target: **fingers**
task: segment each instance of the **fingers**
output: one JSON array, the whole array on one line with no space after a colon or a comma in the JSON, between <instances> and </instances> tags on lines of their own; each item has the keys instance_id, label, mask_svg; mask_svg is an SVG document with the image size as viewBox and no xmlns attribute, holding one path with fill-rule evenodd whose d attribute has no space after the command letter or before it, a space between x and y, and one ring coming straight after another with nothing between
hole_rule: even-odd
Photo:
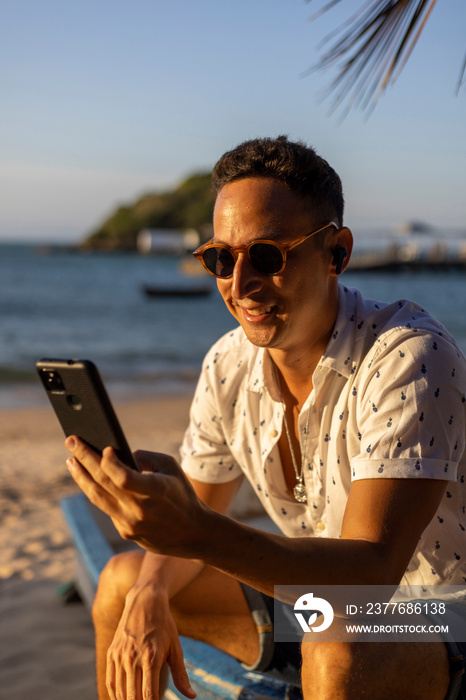
<instances>
[{"instance_id":1,"label":"fingers","mask_svg":"<svg viewBox=\"0 0 466 700\"><path fill-rule=\"evenodd\" d=\"M139 628L128 636L127 623L131 627L129 619L125 623L125 636L113 641L107 652L106 679L107 690L110 700L162 700L169 677L169 667L176 688L186 697L192 699L196 697L196 693L191 687L184 663L182 647L176 629L170 634L171 625L169 620L160 620L162 635L155 634L156 630L145 624L145 631L141 636Z\"/></svg>"},{"instance_id":2,"label":"fingers","mask_svg":"<svg viewBox=\"0 0 466 700\"><path fill-rule=\"evenodd\" d=\"M90 448L81 440L75 436L68 436L65 441L65 446L76 458L79 461L87 468L91 471L93 467L97 467L100 461L100 456Z\"/></svg>"},{"instance_id":3,"label":"fingers","mask_svg":"<svg viewBox=\"0 0 466 700\"><path fill-rule=\"evenodd\" d=\"M174 684L179 691L188 698L196 698L196 693L191 686L184 662L183 654L180 642L178 641L175 653L172 654L168 660Z\"/></svg>"},{"instance_id":4,"label":"fingers","mask_svg":"<svg viewBox=\"0 0 466 700\"><path fill-rule=\"evenodd\" d=\"M118 679L117 678L117 667L114 663L109 649L107 657L106 678L106 686L108 694L110 700L116 700L117 685L117 681L120 681L120 674L118 674Z\"/></svg>"},{"instance_id":5,"label":"fingers","mask_svg":"<svg viewBox=\"0 0 466 700\"><path fill-rule=\"evenodd\" d=\"M151 654L149 655L150 659L146 657L142 670L141 677L141 689L142 693L141 698L159 700L163 700L165 689L168 679L168 674L166 671L166 666L164 662L153 659Z\"/></svg>"},{"instance_id":6,"label":"fingers","mask_svg":"<svg viewBox=\"0 0 466 700\"><path fill-rule=\"evenodd\" d=\"M108 515L113 518L118 512L118 500L103 488L97 484L84 467L80 464L76 458L70 457L66 463L70 474L76 483L91 502Z\"/></svg>"},{"instance_id":7,"label":"fingers","mask_svg":"<svg viewBox=\"0 0 466 700\"><path fill-rule=\"evenodd\" d=\"M65 446L93 477L98 476L102 461L102 457L88 446L85 442L75 436L68 436L65 441ZM116 462L123 467L124 466L117 458L113 450L112 451ZM112 448L106 448L107 450Z\"/></svg>"},{"instance_id":8,"label":"fingers","mask_svg":"<svg viewBox=\"0 0 466 700\"><path fill-rule=\"evenodd\" d=\"M65 447L72 452L75 458L85 469L95 482L108 492L116 496L116 490L129 487L130 477L134 471L122 463L117 457L113 448L105 448L102 457L92 450L86 443L74 436L70 436L65 441ZM73 463L69 464L72 468Z\"/></svg>"},{"instance_id":9,"label":"fingers","mask_svg":"<svg viewBox=\"0 0 466 700\"><path fill-rule=\"evenodd\" d=\"M118 498L121 490L128 490L140 493L145 493L147 489L147 472L157 473L161 476L178 476L182 474L181 469L174 458L166 454L143 451L138 451L133 454L141 472L136 471L123 464L117 457L113 448L109 447L104 449L101 457L76 436L70 436L65 440L65 445L73 454L78 461L86 470L96 483L113 495ZM145 471L145 475L140 473Z\"/></svg>"},{"instance_id":10,"label":"fingers","mask_svg":"<svg viewBox=\"0 0 466 700\"><path fill-rule=\"evenodd\" d=\"M121 698L161 700L168 678L168 670L165 663L161 663L153 658L144 660L141 667L136 663L125 665L120 658L120 663L115 663L110 653L107 664L107 677L106 682L107 690L110 700L117 700ZM185 667L182 654L181 646L180 644L175 659L167 659L175 686L186 698L196 699L196 693L190 685L188 674Z\"/></svg>"},{"instance_id":11,"label":"fingers","mask_svg":"<svg viewBox=\"0 0 466 700\"><path fill-rule=\"evenodd\" d=\"M152 658L152 654L146 656L146 660L125 660L121 658L117 664L109 653L107 665L106 687L110 700L119 700L123 698L142 700L161 700L163 695L168 677L165 664ZM195 698L193 690L187 697ZM150 656L152 660L147 660Z\"/></svg>"},{"instance_id":12,"label":"fingers","mask_svg":"<svg viewBox=\"0 0 466 700\"><path fill-rule=\"evenodd\" d=\"M110 700L119 700L129 698L132 700L143 698L142 693L142 672L138 662L137 655L134 650L124 655L120 647L114 648L112 644L108 651L107 657L106 680L106 687Z\"/></svg>"},{"instance_id":13,"label":"fingers","mask_svg":"<svg viewBox=\"0 0 466 700\"><path fill-rule=\"evenodd\" d=\"M65 442L65 446L74 454L65 462L72 477L82 490L88 497L90 501L112 517L118 512L118 492L108 475L102 468L102 461L99 455L92 450L83 442L71 435Z\"/></svg>"},{"instance_id":14,"label":"fingers","mask_svg":"<svg viewBox=\"0 0 466 700\"><path fill-rule=\"evenodd\" d=\"M111 517L122 538L134 540L144 548L161 553L174 553L183 551L187 532L191 534L190 525L195 518L192 511L199 507L199 501L191 484L175 460L167 455L155 453L142 453L142 464L148 464L153 472L135 470L125 466L117 457L112 447L104 448L101 458L82 441L73 436L67 439L65 444L73 453L73 459L66 461L72 477L93 504ZM172 526L165 527L169 520Z\"/></svg>"},{"instance_id":15,"label":"fingers","mask_svg":"<svg viewBox=\"0 0 466 700\"><path fill-rule=\"evenodd\" d=\"M139 667L138 667L126 674L124 667L120 667L118 675L114 677L108 677L106 685L108 695L110 700L121 700L121 698L135 700L142 700L142 698L150 698L155 700L159 700L156 692L147 695L143 695L143 690L142 673Z\"/></svg>"}]
</instances>

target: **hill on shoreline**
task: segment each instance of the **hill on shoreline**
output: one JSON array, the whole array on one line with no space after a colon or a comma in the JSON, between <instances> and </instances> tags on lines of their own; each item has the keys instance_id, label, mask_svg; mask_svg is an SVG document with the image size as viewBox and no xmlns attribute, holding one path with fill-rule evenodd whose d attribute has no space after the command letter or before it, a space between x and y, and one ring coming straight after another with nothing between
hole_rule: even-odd
<instances>
[{"instance_id":1,"label":"hill on shoreline","mask_svg":"<svg viewBox=\"0 0 466 700\"><path fill-rule=\"evenodd\" d=\"M211 184L211 172L199 172L191 175L174 189L161 192L146 193L133 204L120 206L99 227L86 238L80 246L82 250L128 251L137 250L137 236L140 230L147 228L181 229L194 228L201 231L211 226L215 194Z\"/></svg>"}]
</instances>

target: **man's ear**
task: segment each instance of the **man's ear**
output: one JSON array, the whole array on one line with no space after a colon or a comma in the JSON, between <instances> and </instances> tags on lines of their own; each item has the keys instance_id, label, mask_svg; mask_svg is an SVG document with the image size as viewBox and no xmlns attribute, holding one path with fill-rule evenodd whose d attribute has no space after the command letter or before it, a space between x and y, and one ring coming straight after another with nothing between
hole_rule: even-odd
<instances>
[{"instance_id":1,"label":"man's ear","mask_svg":"<svg viewBox=\"0 0 466 700\"><path fill-rule=\"evenodd\" d=\"M353 245L353 237L351 231L346 226L336 232L334 239L332 242L332 250L331 248L332 258L331 264L333 267L332 274L338 276L346 269L350 259Z\"/></svg>"}]
</instances>

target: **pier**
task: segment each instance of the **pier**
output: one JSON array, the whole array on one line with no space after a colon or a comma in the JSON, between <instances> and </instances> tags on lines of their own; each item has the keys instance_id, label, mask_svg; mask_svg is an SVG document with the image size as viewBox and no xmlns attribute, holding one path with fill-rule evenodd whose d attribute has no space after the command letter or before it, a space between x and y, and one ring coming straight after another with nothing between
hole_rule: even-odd
<instances>
[{"instance_id":1,"label":"pier","mask_svg":"<svg viewBox=\"0 0 466 700\"><path fill-rule=\"evenodd\" d=\"M466 270L466 236L452 239L442 237L414 235L410 236L398 236L387 239L385 244L377 240L371 247L371 242L368 238L358 246L358 239L356 239L348 270L360 272L381 270L391 272L396 272L401 270L424 271Z\"/></svg>"}]
</instances>

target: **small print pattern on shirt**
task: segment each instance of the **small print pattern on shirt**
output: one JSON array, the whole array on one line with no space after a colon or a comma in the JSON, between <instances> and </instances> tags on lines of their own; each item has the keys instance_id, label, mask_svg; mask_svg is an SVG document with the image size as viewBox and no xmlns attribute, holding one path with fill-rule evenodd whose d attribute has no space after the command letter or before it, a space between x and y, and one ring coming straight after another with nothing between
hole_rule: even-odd
<instances>
[{"instance_id":1,"label":"small print pattern on shirt","mask_svg":"<svg viewBox=\"0 0 466 700\"><path fill-rule=\"evenodd\" d=\"M302 408L299 420L300 441L303 447L308 407L311 413L304 477L308 494L308 504L299 504L287 494L277 444L283 428L283 410L267 351L250 344L240 327L222 337L207 354L192 406L190 423L181 450L183 468L191 477L206 482L223 483L245 474L267 512L286 536L340 537L343 513L353 480L373 478L433 478L447 481L446 492L435 516L423 534L403 580L403 584L466 584L466 464L465 441L466 419L466 361L447 330L418 305L404 300L389 304L363 298L358 291L340 285L340 307L332 337L314 373L313 390Z\"/></svg>"}]
</instances>

